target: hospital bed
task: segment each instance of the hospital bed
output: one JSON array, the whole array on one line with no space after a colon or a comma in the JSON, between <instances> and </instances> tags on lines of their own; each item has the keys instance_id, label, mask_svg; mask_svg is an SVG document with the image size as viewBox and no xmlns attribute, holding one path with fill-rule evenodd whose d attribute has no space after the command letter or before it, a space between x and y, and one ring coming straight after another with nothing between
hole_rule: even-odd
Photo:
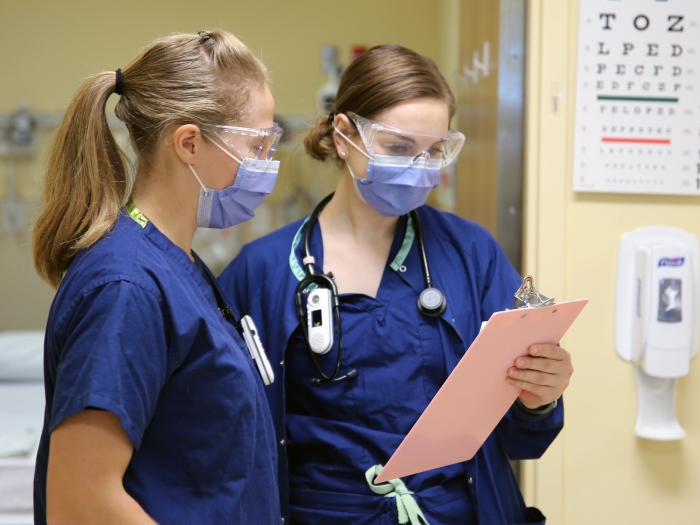
<instances>
[{"instance_id":1,"label":"hospital bed","mask_svg":"<svg viewBox=\"0 0 700 525\"><path fill-rule=\"evenodd\" d=\"M28 525L33 523L33 479L35 460L42 428L45 403L43 377L43 346L44 332L0 332L0 525Z\"/></svg>"}]
</instances>

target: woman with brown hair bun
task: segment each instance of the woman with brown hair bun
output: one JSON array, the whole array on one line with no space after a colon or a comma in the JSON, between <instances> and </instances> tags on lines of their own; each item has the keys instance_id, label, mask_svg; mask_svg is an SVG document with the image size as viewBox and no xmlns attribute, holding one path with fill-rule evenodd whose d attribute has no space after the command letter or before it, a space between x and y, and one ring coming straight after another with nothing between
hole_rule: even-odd
<instances>
[{"instance_id":1,"label":"woman with brown hair bun","mask_svg":"<svg viewBox=\"0 0 700 525\"><path fill-rule=\"evenodd\" d=\"M335 161L342 172L335 193L324 199L310 216L246 246L219 278L241 309L255 314L262 342L271 354L279 379L267 392L280 450L279 475L283 515L296 525L336 523L371 524L504 525L545 522L539 510L526 508L508 460L538 458L563 428L563 408L560 398L573 371L568 351L552 345L534 345L529 356L517 359L505 380L523 392L472 460L392 481L393 488L371 484L379 467L389 459L493 312L511 308L521 280L491 235L481 226L423 205L430 191L440 183L440 169L456 159L465 138L448 127L455 110L454 96L432 60L398 45L377 46L355 60L343 73L333 108L306 136L306 150L314 159Z\"/></svg>"},{"instance_id":2,"label":"woman with brown hair bun","mask_svg":"<svg viewBox=\"0 0 700 525\"><path fill-rule=\"evenodd\" d=\"M57 289L48 320L45 342L46 411L35 475L35 524L70 524L237 523L271 525L280 523L274 431L259 374L239 331L241 327L211 273L190 248L196 227L227 227L248 219L275 183L278 163L272 159L281 131L273 122L274 103L268 87L266 67L236 37L223 31L171 35L152 42L125 69L97 74L85 80L68 108L54 138L44 185L45 207L34 228L34 258L38 273ZM113 92L120 96L115 112L127 128L138 162L131 172L107 125L104 105Z\"/></svg>"}]
</instances>

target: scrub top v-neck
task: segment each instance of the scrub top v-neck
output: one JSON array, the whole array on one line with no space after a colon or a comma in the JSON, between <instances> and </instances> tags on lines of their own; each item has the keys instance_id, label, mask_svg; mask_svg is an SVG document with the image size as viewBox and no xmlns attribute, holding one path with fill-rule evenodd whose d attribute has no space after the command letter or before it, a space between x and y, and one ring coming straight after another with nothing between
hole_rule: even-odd
<instances>
[{"instance_id":1,"label":"scrub top v-neck","mask_svg":"<svg viewBox=\"0 0 700 525\"><path fill-rule=\"evenodd\" d=\"M45 340L45 380L47 405L35 477L35 523L45 523L47 466L51 432L64 420L77 412L91 408L109 411L118 416L135 450L123 479L124 488L158 523L245 523L271 525L280 523L274 431L261 382L244 343L232 324L221 316L210 284L190 258L132 206L122 212L112 230L92 247L79 253L64 277L51 308Z\"/></svg>"}]
</instances>

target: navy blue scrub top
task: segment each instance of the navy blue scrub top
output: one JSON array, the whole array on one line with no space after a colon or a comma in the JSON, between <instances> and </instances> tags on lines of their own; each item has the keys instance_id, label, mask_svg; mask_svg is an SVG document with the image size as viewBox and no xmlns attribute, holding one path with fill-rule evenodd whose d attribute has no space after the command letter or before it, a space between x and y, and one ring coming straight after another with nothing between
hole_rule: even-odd
<instances>
[{"instance_id":1,"label":"navy blue scrub top","mask_svg":"<svg viewBox=\"0 0 700 525\"><path fill-rule=\"evenodd\" d=\"M341 374L356 368L358 378L323 386L310 386L309 379L318 376L301 333L294 305L294 291L302 275L301 220L246 246L219 278L239 309L252 315L279 380L266 390L280 446L279 471L282 512L293 524L350 523L397 523L395 500L371 493L363 473L374 464L385 464L478 334L481 325L493 312L512 307L513 295L522 282L491 235L479 225L423 205L418 211L434 285L445 293L449 307L438 320L421 315L415 303L425 284L413 227L408 218L401 218L376 298L358 294L341 294L340 303L344 342ZM563 427L562 402L549 415L529 415L514 405L471 461L405 477L404 481L432 525L463 524L499 525L544 522L540 511L526 508L508 460L539 458ZM311 253L316 259L316 268L323 268L323 246L319 224L315 225L311 241ZM318 358L327 374L334 370L337 348Z\"/></svg>"},{"instance_id":2,"label":"navy blue scrub top","mask_svg":"<svg viewBox=\"0 0 700 525\"><path fill-rule=\"evenodd\" d=\"M274 431L262 384L243 339L217 308L212 289L196 265L137 210L131 210L138 223L124 211L109 234L75 258L60 285L50 311L45 340L45 373L46 411L35 475L34 511L36 524L46 524L46 477L51 432L67 417L91 407L117 414L135 450L123 479L125 490L160 524L234 523L279 525L280 519L277 478L277 457Z\"/></svg>"}]
</instances>

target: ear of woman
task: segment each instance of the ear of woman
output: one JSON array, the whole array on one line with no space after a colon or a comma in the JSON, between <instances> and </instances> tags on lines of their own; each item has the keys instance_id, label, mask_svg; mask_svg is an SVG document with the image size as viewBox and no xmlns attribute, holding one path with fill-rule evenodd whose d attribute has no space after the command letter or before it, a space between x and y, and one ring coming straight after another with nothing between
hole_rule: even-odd
<instances>
[{"instance_id":1,"label":"ear of woman","mask_svg":"<svg viewBox=\"0 0 700 525\"><path fill-rule=\"evenodd\" d=\"M338 152L345 151L352 147L348 142L348 140L344 137L349 137L357 133L347 116L343 114L339 114L335 116L333 124L333 141ZM336 132L340 130L340 133Z\"/></svg>"},{"instance_id":2,"label":"ear of woman","mask_svg":"<svg viewBox=\"0 0 700 525\"><path fill-rule=\"evenodd\" d=\"M173 134L173 151L180 161L186 164L192 164L196 162L197 158L197 154L202 146L201 142L203 139L200 129L194 124L185 124L177 127Z\"/></svg>"}]
</instances>

